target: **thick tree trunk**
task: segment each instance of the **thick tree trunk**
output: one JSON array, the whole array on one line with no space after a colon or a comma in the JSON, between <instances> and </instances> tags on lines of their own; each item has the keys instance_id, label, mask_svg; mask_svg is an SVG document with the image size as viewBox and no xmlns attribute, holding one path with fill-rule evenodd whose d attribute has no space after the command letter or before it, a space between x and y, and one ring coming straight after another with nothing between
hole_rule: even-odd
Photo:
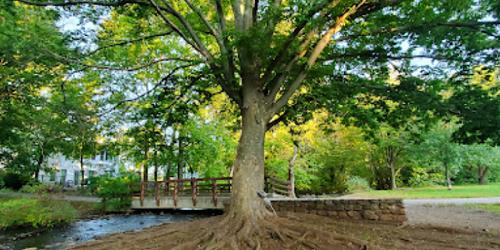
<instances>
[{"instance_id":1,"label":"thick tree trunk","mask_svg":"<svg viewBox=\"0 0 500 250\"><path fill-rule=\"evenodd\" d=\"M488 168L487 167L483 167L479 166L478 169L478 180L480 185L482 185L486 184L486 177L488 170Z\"/></svg>"},{"instance_id":2,"label":"thick tree trunk","mask_svg":"<svg viewBox=\"0 0 500 250\"><path fill-rule=\"evenodd\" d=\"M293 142L294 148L292 157L289 162L288 174L288 178L290 185L289 196L292 198L296 198L295 189L295 179L294 168L295 164L298 154L298 149L299 149L297 140Z\"/></svg>"},{"instance_id":3,"label":"thick tree trunk","mask_svg":"<svg viewBox=\"0 0 500 250\"><path fill-rule=\"evenodd\" d=\"M262 218L269 214L265 207L263 199L258 196L258 192L263 192L264 188L264 137L267 125L267 120L265 116L263 101L262 95L254 89L246 87L243 91L243 106L241 107L242 121L242 131L238 146L236 159L234 165L232 197L228 213L229 217L238 217L243 220L252 222Z\"/></svg>"}]
</instances>

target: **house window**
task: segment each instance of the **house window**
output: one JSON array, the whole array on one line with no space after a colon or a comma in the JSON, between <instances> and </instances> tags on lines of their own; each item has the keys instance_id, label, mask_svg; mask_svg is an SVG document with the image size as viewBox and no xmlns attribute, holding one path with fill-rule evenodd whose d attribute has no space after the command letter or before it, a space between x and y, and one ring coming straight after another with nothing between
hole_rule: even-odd
<instances>
[{"instance_id":1,"label":"house window","mask_svg":"<svg viewBox=\"0 0 500 250\"><path fill-rule=\"evenodd\" d=\"M66 169L62 169L61 172L61 178L60 182L63 186L64 185L66 181L67 171Z\"/></svg>"},{"instance_id":2,"label":"house window","mask_svg":"<svg viewBox=\"0 0 500 250\"><path fill-rule=\"evenodd\" d=\"M55 172L51 172L50 175L50 181L55 181L56 177L56 173Z\"/></svg>"}]
</instances>

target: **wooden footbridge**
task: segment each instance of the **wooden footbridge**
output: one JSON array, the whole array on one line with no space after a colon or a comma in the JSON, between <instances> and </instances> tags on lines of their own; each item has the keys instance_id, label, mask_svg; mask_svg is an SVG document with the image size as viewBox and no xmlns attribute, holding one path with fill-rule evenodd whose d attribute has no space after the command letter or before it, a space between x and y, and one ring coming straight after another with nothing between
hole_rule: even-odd
<instances>
[{"instance_id":1,"label":"wooden footbridge","mask_svg":"<svg viewBox=\"0 0 500 250\"><path fill-rule=\"evenodd\" d=\"M202 178L180 179L169 179L162 181L154 181L142 182L140 193L136 194L132 197L132 209L224 209L224 203L228 202L231 196L232 188L232 177L221 177L219 178ZM265 177L265 192L282 197L291 195L291 186L289 181L283 181L273 177Z\"/></svg>"}]
</instances>

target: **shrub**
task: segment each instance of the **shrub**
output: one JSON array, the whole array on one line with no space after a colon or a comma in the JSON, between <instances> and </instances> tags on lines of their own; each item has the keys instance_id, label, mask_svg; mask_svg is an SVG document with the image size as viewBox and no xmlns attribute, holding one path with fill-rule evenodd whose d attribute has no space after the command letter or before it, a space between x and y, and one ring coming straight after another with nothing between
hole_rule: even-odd
<instances>
[{"instance_id":1,"label":"shrub","mask_svg":"<svg viewBox=\"0 0 500 250\"><path fill-rule=\"evenodd\" d=\"M101 176L100 178L96 178L94 183L95 187L95 194L101 198L102 200L103 209L107 211L118 211L130 206L131 199L131 195L136 192L140 191L140 177L134 173L126 173L119 177L105 176Z\"/></svg>"},{"instance_id":2,"label":"shrub","mask_svg":"<svg viewBox=\"0 0 500 250\"><path fill-rule=\"evenodd\" d=\"M443 174L439 173L429 173L425 168L421 167L416 167L412 169L411 177L410 177L408 182L409 186L413 187L430 186L438 184L441 184L444 179L444 178Z\"/></svg>"},{"instance_id":3,"label":"shrub","mask_svg":"<svg viewBox=\"0 0 500 250\"><path fill-rule=\"evenodd\" d=\"M5 186L4 180L5 172L6 171L0 170L0 189L3 189Z\"/></svg>"},{"instance_id":4,"label":"shrub","mask_svg":"<svg viewBox=\"0 0 500 250\"><path fill-rule=\"evenodd\" d=\"M3 178L4 188L9 188L14 190L18 190L29 182L30 178L29 176L24 175L17 173L8 171L4 174Z\"/></svg>"},{"instance_id":5,"label":"shrub","mask_svg":"<svg viewBox=\"0 0 500 250\"><path fill-rule=\"evenodd\" d=\"M41 183L30 183L25 185L18 191L25 193L39 194L54 193L58 193L62 192L62 187L58 185L45 184Z\"/></svg>"},{"instance_id":6,"label":"shrub","mask_svg":"<svg viewBox=\"0 0 500 250\"><path fill-rule=\"evenodd\" d=\"M348 191L352 192L353 191L365 191L370 189L370 187L369 182L365 179L358 176L351 176L347 181Z\"/></svg>"},{"instance_id":7,"label":"shrub","mask_svg":"<svg viewBox=\"0 0 500 250\"><path fill-rule=\"evenodd\" d=\"M77 210L72 207L68 202L62 201L45 200L21 198L22 199L16 199L10 200L0 203L0 229L2 229L19 226L46 227L52 227L58 224L68 223L74 220L78 215Z\"/></svg>"}]
</instances>

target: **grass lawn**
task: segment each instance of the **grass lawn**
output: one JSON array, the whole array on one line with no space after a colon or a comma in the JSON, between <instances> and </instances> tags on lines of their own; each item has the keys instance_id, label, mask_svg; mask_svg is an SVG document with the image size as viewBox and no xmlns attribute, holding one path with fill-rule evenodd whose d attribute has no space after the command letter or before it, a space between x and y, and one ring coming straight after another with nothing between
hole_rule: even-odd
<instances>
[{"instance_id":1,"label":"grass lawn","mask_svg":"<svg viewBox=\"0 0 500 250\"><path fill-rule=\"evenodd\" d=\"M486 211L495 213L499 213L500 215L500 204L467 204L464 206L471 208Z\"/></svg>"},{"instance_id":2,"label":"grass lawn","mask_svg":"<svg viewBox=\"0 0 500 250\"><path fill-rule=\"evenodd\" d=\"M465 198L488 197L500 197L500 183L494 183L486 185L466 185L454 186L452 190L448 190L445 186L439 186L416 188L403 188L396 190L373 190L355 193L348 195L348 197L371 198L402 198L406 199L429 198Z\"/></svg>"}]
</instances>

